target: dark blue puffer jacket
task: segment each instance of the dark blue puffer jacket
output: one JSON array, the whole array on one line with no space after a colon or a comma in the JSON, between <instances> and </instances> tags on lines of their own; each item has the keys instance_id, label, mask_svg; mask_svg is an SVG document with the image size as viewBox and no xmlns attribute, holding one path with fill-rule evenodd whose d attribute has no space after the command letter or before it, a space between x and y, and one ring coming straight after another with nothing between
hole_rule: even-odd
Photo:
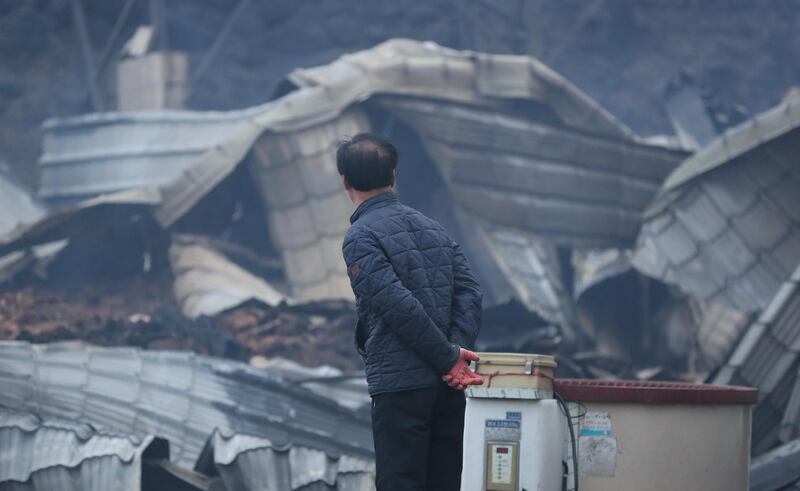
<instances>
[{"instance_id":1,"label":"dark blue puffer jacket","mask_svg":"<svg viewBox=\"0 0 800 491\"><path fill-rule=\"evenodd\" d=\"M371 395L441 385L441 376L453 366L459 355L459 347L472 349L480 327L482 293L459 247L438 223L415 210L401 204L394 193L386 192L363 202L351 217L351 227L345 236L343 251L356 301L359 321L356 330L356 345L365 360L369 391Z\"/></svg>"}]
</instances>

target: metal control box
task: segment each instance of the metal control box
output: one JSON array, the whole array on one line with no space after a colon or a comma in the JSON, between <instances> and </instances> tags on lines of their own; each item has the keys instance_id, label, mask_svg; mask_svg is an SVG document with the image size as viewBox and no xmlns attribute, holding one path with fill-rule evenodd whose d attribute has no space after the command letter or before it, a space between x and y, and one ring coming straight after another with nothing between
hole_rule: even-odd
<instances>
[{"instance_id":1,"label":"metal control box","mask_svg":"<svg viewBox=\"0 0 800 491\"><path fill-rule=\"evenodd\" d=\"M485 486L485 491L517 491L519 478L519 444L508 442L487 442L486 449L486 457L487 455L485 475L486 479Z\"/></svg>"}]
</instances>

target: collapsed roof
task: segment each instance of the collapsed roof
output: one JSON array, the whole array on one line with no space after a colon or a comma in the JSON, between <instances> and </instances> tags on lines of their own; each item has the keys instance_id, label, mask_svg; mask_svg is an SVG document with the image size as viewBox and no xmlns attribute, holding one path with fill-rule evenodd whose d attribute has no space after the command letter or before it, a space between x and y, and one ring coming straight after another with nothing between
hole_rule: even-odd
<instances>
[{"instance_id":1,"label":"collapsed roof","mask_svg":"<svg viewBox=\"0 0 800 491\"><path fill-rule=\"evenodd\" d=\"M800 328L800 265L782 286L755 322L748 326L733 352L713 379L713 383L751 386L759 389L759 402L753 412L753 453L757 455L771 448L779 441L785 443L800 436Z\"/></svg>"},{"instance_id":2,"label":"collapsed roof","mask_svg":"<svg viewBox=\"0 0 800 491\"><path fill-rule=\"evenodd\" d=\"M128 348L102 348L73 343L34 345L23 342L0 342L0 405L24 411L34 412L44 418L57 417L86 422L139 435L156 434L170 441L171 461L184 467L192 468L213 431L217 430L227 437L236 434L259 438L280 451L276 458L286 458L285 451L296 446L324 451L333 461L344 455L369 462L373 452L369 421L367 417L265 371L252 368L242 363L183 352L150 351Z\"/></svg>"},{"instance_id":3,"label":"collapsed roof","mask_svg":"<svg viewBox=\"0 0 800 491\"><path fill-rule=\"evenodd\" d=\"M523 245L544 235L560 244L608 245L633 244L642 212L661 182L686 153L643 143L602 108L560 76L532 57L454 51L429 43L398 39L339 59L323 67L296 70L286 79L282 97L260 107L225 113L164 112L91 115L46 123L40 195L57 204L130 187L158 187L163 197L154 214L163 226L171 226L246 159L267 213L270 239L282 258L293 299L352 298L339 247L353 208L340 187L333 150L342 137L364 131L390 133L395 121L408 125L419 137L454 200L448 213L461 214L477 233L489 237L470 255L488 257L493 270L512 271L506 257L508 249L495 237L510 238L531 262L529 269L544 278L537 247ZM569 329L576 321L558 298L564 289L557 281L550 284L496 275L486 280L489 301L502 302L513 296L551 321Z\"/></svg>"},{"instance_id":4,"label":"collapsed roof","mask_svg":"<svg viewBox=\"0 0 800 491\"><path fill-rule=\"evenodd\" d=\"M175 290L187 317L212 314L255 296L265 303L351 297L339 247L353 206L341 191L333 151L340 138L366 130L394 137L398 127L411 128L422 149L411 157L424 156L442 183L433 213L463 242L492 304L513 297L568 332L576 323L575 303L584 293L630 269L629 248L639 232L641 213L670 175L647 212L633 261L638 270L710 301L690 303L690 325L698 326L701 349L713 361L724 359L745 325L747 316L728 307L759 311L773 299L777 287L800 260L798 170L791 159L797 154L798 103L788 102L727 133L676 169L685 152L646 144L573 86L533 58L457 51L407 40L394 40L318 68L294 71L286 80L282 97L262 106L227 113L165 112L91 115L46 123L40 196L60 209L30 226L0 232L0 254L79 234L98 220L146 213L171 229L243 163L256 185L273 242L290 286L285 292L242 269L199 238L172 234L172 267L176 277ZM309 453L326 470L312 478L328 487L343 474L361 476L368 442L362 438L363 420L353 423L359 442L348 442L322 424L324 411L308 410L313 423L292 424L293 391L274 408L264 409L248 399L246 415L236 414L230 400L247 397L215 391L212 401L201 398L188 378L228 391L229 365L189 355L158 355L122 350L99 354L85 348L37 348L20 344L2 346L3 353L27 369L21 377L0 359L0 380L15 387L6 397L54 410L92 411L73 415L116 425L151 425L173 436L178 462L191 464L206 441L209 420L222 425L212 440L215 467L229 469L227 481L246 488L239 469L250 464L230 455L230 448L273 455L281 470L300 461L291 456ZM755 427L764 429L754 448L769 449L781 427L781 440L796 436L798 401L796 347L786 320L773 321L764 316L795 307L785 299L751 326L717 381L756 384L767 395L755 413ZM572 288L560 246L582 251L604 247L609 257L588 257ZM147 389L175 397L174 407L151 407ZM131 381L126 362L134 366L136 388L145 387L130 401L119 380ZM240 387L271 385L244 369ZM309 483L299 466L288 482ZM150 384L144 379L152 372L173 376ZM779 360L776 372L765 371L765 360ZM262 420L255 414L274 410L281 416ZM276 420L289 421L287 433L276 430ZM306 425L323 433L310 435L298 429ZM247 423L245 429L234 425L232 414ZM88 362L86 375L75 367ZM683 315L686 304L672 310Z\"/></svg>"},{"instance_id":5,"label":"collapsed roof","mask_svg":"<svg viewBox=\"0 0 800 491\"><path fill-rule=\"evenodd\" d=\"M757 312L766 307L800 260L800 166L796 164L800 149L800 99L790 99L742 124L729 130L705 148L688 159L669 176L654 203L647 209L634 260L636 267L644 273L679 287L688 293L738 309Z\"/></svg>"},{"instance_id":6,"label":"collapsed roof","mask_svg":"<svg viewBox=\"0 0 800 491\"><path fill-rule=\"evenodd\" d=\"M677 289L642 275L633 267L631 250L602 249L586 251L574 251L573 258L576 273L575 284L575 298L584 324L594 328L593 337L597 347L611 342L611 347L622 342L633 342L633 354L650 358L647 346L660 343L674 358L691 358L689 370L694 373L707 373L723 364L750 321L750 314L714 302L683 294ZM598 329L613 327L619 328L627 324L627 330L608 333L598 332ZM649 337L636 342L636 337ZM652 359L650 363L664 362Z\"/></svg>"}]
</instances>

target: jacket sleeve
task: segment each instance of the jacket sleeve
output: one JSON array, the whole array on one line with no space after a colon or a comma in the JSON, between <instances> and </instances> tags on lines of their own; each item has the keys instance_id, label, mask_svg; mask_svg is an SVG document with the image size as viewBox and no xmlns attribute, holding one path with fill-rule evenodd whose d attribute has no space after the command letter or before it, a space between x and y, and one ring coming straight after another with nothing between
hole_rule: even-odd
<instances>
[{"instance_id":1,"label":"jacket sleeve","mask_svg":"<svg viewBox=\"0 0 800 491\"><path fill-rule=\"evenodd\" d=\"M422 305L401 282L384 251L373 237L367 233L361 233L345 240L343 251L353 291L366 311L382 321L385 327L392 330L421 358L441 374L447 373L458 359L460 352L458 345L451 343L426 313Z\"/></svg>"},{"instance_id":2,"label":"jacket sleeve","mask_svg":"<svg viewBox=\"0 0 800 491\"><path fill-rule=\"evenodd\" d=\"M481 320L482 293L480 286L474 277L466 258L458 244L454 242L453 276L454 280L454 290L452 312L452 329L450 339L454 342L467 349L472 350L480 330Z\"/></svg>"}]
</instances>

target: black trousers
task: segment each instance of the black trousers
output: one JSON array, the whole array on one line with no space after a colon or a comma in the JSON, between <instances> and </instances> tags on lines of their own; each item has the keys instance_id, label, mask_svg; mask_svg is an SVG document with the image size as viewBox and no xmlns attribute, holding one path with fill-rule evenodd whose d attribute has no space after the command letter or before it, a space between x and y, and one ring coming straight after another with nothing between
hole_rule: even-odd
<instances>
[{"instance_id":1,"label":"black trousers","mask_svg":"<svg viewBox=\"0 0 800 491\"><path fill-rule=\"evenodd\" d=\"M377 491L460 491L462 463L465 397L463 392L443 384L436 387L381 394L372 397L372 421L376 460L376 481Z\"/></svg>"}]
</instances>

